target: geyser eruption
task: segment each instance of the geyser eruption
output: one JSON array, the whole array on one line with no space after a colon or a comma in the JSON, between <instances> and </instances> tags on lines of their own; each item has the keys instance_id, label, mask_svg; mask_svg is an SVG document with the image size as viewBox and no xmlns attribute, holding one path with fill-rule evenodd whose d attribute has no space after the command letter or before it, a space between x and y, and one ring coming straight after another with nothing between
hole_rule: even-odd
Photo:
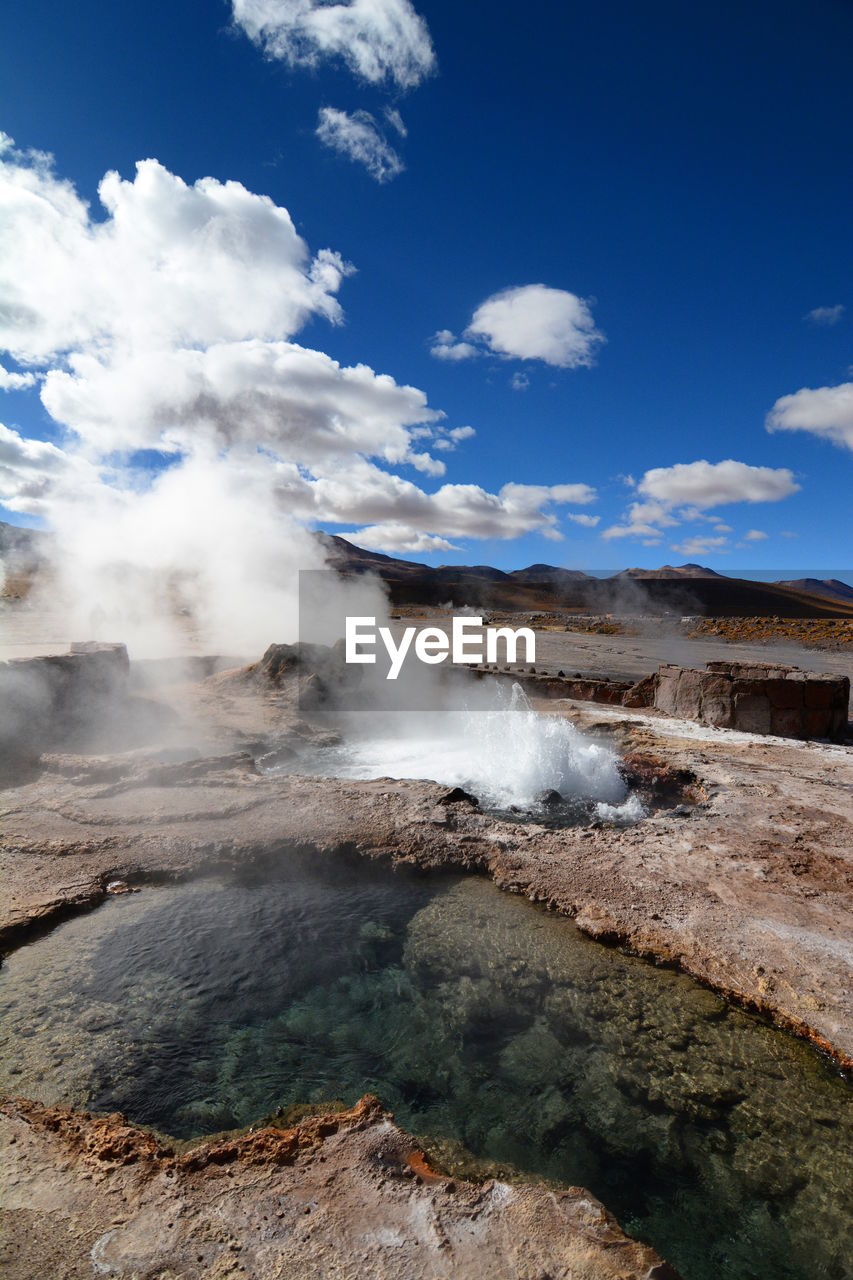
<instances>
[{"instance_id":1,"label":"geyser eruption","mask_svg":"<svg viewBox=\"0 0 853 1280\"><path fill-rule=\"evenodd\" d=\"M616 822L634 822L644 815L637 796L629 796L616 751L591 740L563 717L537 714L520 685L505 686L492 681L473 690L462 710L447 706L417 713L350 717L347 742L319 767L324 771L332 761L335 775L357 779L384 777L430 780L467 790L487 809L535 811L543 809L543 798L556 793L566 802L595 802L597 817Z\"/></svg>"}]
</instances>

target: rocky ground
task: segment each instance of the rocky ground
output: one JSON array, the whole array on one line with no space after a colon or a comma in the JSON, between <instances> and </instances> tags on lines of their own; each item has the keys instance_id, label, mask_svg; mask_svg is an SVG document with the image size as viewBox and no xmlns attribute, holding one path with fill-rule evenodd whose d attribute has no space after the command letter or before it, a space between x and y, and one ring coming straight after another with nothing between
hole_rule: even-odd
<instances>
[{"instance_id":1,"label":"rocky ground","mask_svg":"<svg viewBox=\"0 0 853 1280\"><path fill-rule=\"evenodd\" d=\"M800 645L812 650L849 652L853 642L853 619L788 619L760 618L696 618L684 629L690 638L719 638L731 643L750 643L771 644L788 643Z\"/></svg>"},{"instance_id":2,"label":"rocky ground","mask_svg":"<svg viewBox=\"0 0 853 1280\"><path fill-rule=\"evenodd\" d=\"M274 1279L290 1276L363 1280L512 1278L589 1277L604 1280L677 1280L675 1273L648 1248L626 1238L600 1203L579 1188L559 1192L492 1181L479 1185L454 1181L433 1172L415 1145L369 1097L350 1111L310 1119L291 1129L268 1128L179 1151L114 1116L98 1118L21 1101L0 1103L0 1192L3 1208L0 1273L18 1280L89 1280L94 1275L118 1275L143 1280L204 1276L207 1280Z\"/></svg>"},{"instance_id":3,"label":"rocky ground","mask_svg":"<svg viewBox=\"0 0 853 1280\"><path fill-rule=\"evenodd\" d=\"M147 696L170 709L168 745L48 754L0 794L0 944L9 947L70 912L94 906L124 883L187 875L237 859L265 859L288 844L323 852L344 847L371 857L486 872L505 890L545 902L589 934L686 971L726 996L807 1037L848 1068L853 1063L853 749L711 730L648 712L571 703L543 704L548 714L567 715L624 751L636 782L671 802L638 826L561 829L500 821L434 783L381 780L360 782L259 774L254 762L261 743L289 757L334 737L328 726L305 723L288 697L249 678L218 675L190 686L153 689ZM247 1138L227 1147L229 1154L177 1158L121 1125L7 1101L0 1112L6 1275L16 1276L116 1274L132 1276L247 1275L665 1276L651 1253L626 1241L587 1193L464 1186L409 1173L412 1144L368 1103L352 1121L337 1119L323 1136L291 1137L283 1164L280 1139ZM610 636L582 639L612 645Z\"/></svg>"},{"instance_id":4,"label":"rocky ground","mask_svg":"<svg viewBox=\"0 0 853 1280\"><path fill-rule=\"evenodd\" d=\"M659 663L669 662L688 667L704 667L708 661L720 661L756 664L772 662L830 674L852 675L853 659L849 646L833 640L824 645L819 641L826 631L851 626L814 620L788 622L776 619L698 619L688 627L662 619L637 619L612 635L537 628L536 667L550 673L562 668L568 676L576 671L635 681L657 670Z\"/></svg>"}]
</instances>

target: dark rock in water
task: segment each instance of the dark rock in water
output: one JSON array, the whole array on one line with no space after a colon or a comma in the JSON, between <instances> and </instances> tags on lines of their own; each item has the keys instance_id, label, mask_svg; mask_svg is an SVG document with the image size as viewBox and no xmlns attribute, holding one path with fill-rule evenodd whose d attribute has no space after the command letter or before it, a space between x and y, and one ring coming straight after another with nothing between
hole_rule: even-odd
<instances>
[{"instance_id":1,"label":"dark rock in water","mask_svg":"<svg viewBox=\"0 0 853 1280\"><path fill-rule=\"evenodd\" d=\"M105 887L105 892L110 895L120 895L132 893L138 891L131 887L125 880L120 879L116 879L108 882Z\"/></svg>"},{"instance_id":2,"label":"dark rock in water","mask_svg":"<svg viewBox=\"0 0 853 1280\"><path fill-rule=\"evenodd\" d=\"M537 794L536 798L537 802L547 808L556 808L560 806L564 803L564 798L559 791L552 789L547 789Z\"/></svg>"},{"instance_id":3,"label":"dark rock in water","mask_svg":"<svg viewBox=\"0 0 853 1280\"><path fill-rule=\"evenodd\" d=\"M438 803L442 805L447 805L457 803L465 803L479 808L479 801L477 798L460 787L456 786L451 789L447 792L439 799Z\"/></svg>"},{"instance_id":4,"label":"dark rock in water","mask_svg":"<svg viewBox=\"0 0 853 1280\"><path fill-rule=\"evenodd\" d=\"M273 771L297 758L297 753L292 747L285 744L279 744L274 748L257 756L255 760L255 768L262 773Z\"/></svg>"}]
</instances>

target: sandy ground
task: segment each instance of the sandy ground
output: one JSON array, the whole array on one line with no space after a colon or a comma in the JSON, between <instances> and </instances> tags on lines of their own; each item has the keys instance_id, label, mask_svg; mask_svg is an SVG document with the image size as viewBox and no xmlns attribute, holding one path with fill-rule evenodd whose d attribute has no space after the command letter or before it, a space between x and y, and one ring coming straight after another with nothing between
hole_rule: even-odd
<instances>
[{"instance_id":1,"label":"sandy ground","mask_svg":"<svg viewBox=\"0 0 853 1280\"><path fill-rule=\"evenodd\" d=\"M703 667L707 662L716 660L753 663L776 661L814 671L853 676L853 653L804 648L798 645L786 643L762 644L740 644L705 638L691 639L661 624L638 636L624 635L609 636L571 632L537 631L537 667L550 674L562 668L568 676L578 670L585 674L599 672L612 678L637 680L655 671L661 662L672 662L691 667Z\"/></svg>"}]
</instances>

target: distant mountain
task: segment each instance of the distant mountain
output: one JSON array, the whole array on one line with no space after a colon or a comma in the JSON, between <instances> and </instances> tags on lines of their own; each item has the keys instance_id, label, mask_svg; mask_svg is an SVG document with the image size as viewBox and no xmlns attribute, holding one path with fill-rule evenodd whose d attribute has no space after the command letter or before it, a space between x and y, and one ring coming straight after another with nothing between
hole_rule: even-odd
<instances>
[{"instance_id":1,"label":"distant mountain","mask_svg":"<svg viewBox=\"0 0 853 1280\"><path fill-rule=\"evenodd\" d=\"M731 578L699 565L664 566L656 570L629 569L605 579L543 563L507 572L488 566L431 566L364 550L338 536L320 535L332 566L344 574L374 572L388 584L392 604L400 605L473 607L511 612L571 611L597 613L724 616L853 617L853 600L778 584Z\"/></svg>"},{"instance_id":2,"label":"distant mountain","mask_svg":"<svg viewBox=\"0 0 853 1280\"><path fill-rule=\"evenodd\" d=\"M376 572L388 578L404 577L411 572L423 573L425 566L421 563L398 559L385 554L366 550L337 535L318 533L317 537L326 550L329 564L333 567L350 572Z\"/></svg>"},{"instance_id":3,"label":"distant mountain","mask_svg":"<svg viewBox=\"0 0 853 1280\"><path fill-rule=\"evenodd\" d=\"M809 577L793 580L778 580L775 585L812 596L825 597L829 599L853 603L853 587L838 579L818 579Z\"/></svg>"},{"instance_id":4,"label":"distant mountain","mask_svg":"<svg viewBox=\"0 0 853 1280\"><path fill-rule=\"evenodd\" d=\"M393 603L437 606L448 604L525 611L553 608L555 597L569 608L569 602L564 598L566 587L575 586L577 578L588 582L585 575L547 565L531 566L532 578L525 569L508 573L488 565L428 567L422 563L399 559L360 548L337 535L319 534L319 538L327 550L330 565L343 574L375 573L388 583Z\"/></svg>"},{"instance_id":5,"label":"distant mountain","mask_svg":"<svg viewBox=\"0 0 853 1280\"><path fill-rule=\"evenodd\" d=\"M720 578L724 576L706 567L691 562L680 566L665 565L657 569L629 568L613 576L622 578L627 577L637 580L663 580L709 578Z\"/></svg>"},{"instance_id":6,"label":"distant mountain","mask_svg":"<svg viewBox=\"0 0 853 1280\"><path fill-rule=\"evenodd\" d=\"M523 569L514 570L507 572L487 565L459 566L443 565L433 568L422 563L392 557L385 554L366 550L337 535L318 534L329 555L329 561L334 567L346 572L375 572L389 581L402 581L428 573L440 580L456 583L461 577L497 583L545 584L560 586L591 581L583 572L545 564L535 564Z\"/></svg>"},{"instance_id":7,"label":"distant mountain","mask_svg":"<svg viewBox=\"0 0 853 1280\"><path fill-rule=\"evenodd\" d=\"M45 558L49 539L51 535L42 531L16 526L0 521L0 558L8 571L19 573L30 573L36 570L43 562Z\"/></svg>"},{"instance_id":8,"label":"distant mountain","mask_svg":"<svg viewBox=\"0 0 853 1280\"><path fill-rule=\"evenodd\" d=\"M331 566L344 575L374 573L387 583L392 603L398 605L470 607L509 612L568 612L666 615L816 617L853 617L853 588L836 579L806 578L787 582L765 583L724 576L700 565L664 566L656 570L628 569L605 579L589 576L580 571L539 563L508 572L486 565L434 567L361 548L337 535L318 534ZM16 592L46 564L52 534L0 523L0 559Z\"/></svg>"},{"instance_id":9,"label":"distant mountain","mask_svg":"<svg viewBox=\"0 0 853 1280\"><path fill-rule=\"evenodd\" d=\"M507 576L512 579L529 583L540 583L555 586L564 587L582 582L591 582L590 576L581 571L567 569L546 564L538 563L523 569L509 571Z\"/></svg>"}]
</instances>

